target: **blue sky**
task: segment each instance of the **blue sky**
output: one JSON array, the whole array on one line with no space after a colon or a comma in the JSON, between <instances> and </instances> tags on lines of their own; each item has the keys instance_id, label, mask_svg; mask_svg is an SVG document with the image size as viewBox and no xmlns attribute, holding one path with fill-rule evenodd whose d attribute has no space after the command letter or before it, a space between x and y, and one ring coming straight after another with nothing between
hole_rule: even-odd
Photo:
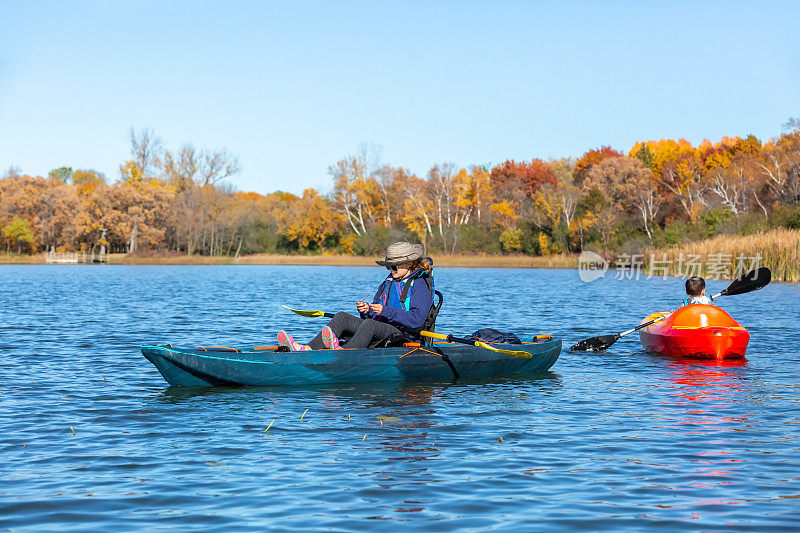
<instances>
[{"instance_id":1,"label":"blue sky","mask_svg":"<svg viewBox=\"0 0 800 533\"><path fill-rule=\"evenodd\" d=\"M114 180L129 151L128 129L153 127L171 149L192 141L197 147L226 148L239 156L243 172L231 181L238 189L265 193L282 190L298 193L308 187L330 190L327 167L365 142L383 146L382 160L422 175L435 163L465 165L577 155L604 144L627 151L638 140L685 137L694 143L727 135L774 137L788 117L800 115L800 38L796 29L800 8L795 2L275 2L45 2L4 0L0 6L0 174L13 164L27 173L44 175L57 166L98 169Z\"/></svg>"}]
</instances>

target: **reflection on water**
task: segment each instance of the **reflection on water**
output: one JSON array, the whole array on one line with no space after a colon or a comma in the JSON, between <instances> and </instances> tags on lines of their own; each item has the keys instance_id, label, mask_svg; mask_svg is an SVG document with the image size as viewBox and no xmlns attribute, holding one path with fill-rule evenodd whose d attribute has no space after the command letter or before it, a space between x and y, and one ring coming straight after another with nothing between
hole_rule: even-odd
<instances>
[{"instance_id":1,"label":"reflection on water","mask_svg":"<svg viewBox=\"0 0 800 533\"><path fill-rule=\"evenodd\" d=\"M703 494L693 501L688 501L680 508L735 506L743 504L746 500L728 494L727 487L748 483L746 475L741 471L744 461L739 452L738 433L745 430L750 413L740 411L740 405L745 402L747 390L743 374L746 369L746 359L717 361L699 360L665 360L665 368L669 376L672 399L671 405L677 408L677 421L681 430L674 435L686 449L694 470L693 480L687 486ZM693 513L693 520L699 516Z\"/></svg>"},{"instance_id":2,"label":"reflection on water","mask_svg":"<svg viewBox=\"0 0 800 533\"><path fill-rule=\"evenodd\" d=\"M747 390L743 388L741 373L738 369L747 365L744 359L722 361L706 361L690 360L666 361L671 383L667 388L675 393L673 405L683 407L685 417L680 420L681 424L703 426L691 429L704 432L732 430L737 423L741 423L748 415L729 416L731 411L741 400L741 394Z\"/></svg>"},{"instance_id":3,"label":"reflection on water","mask_svg":"<svg viewBox=\"0 0 800 533\"><path fill-rule=\"evenodd\" d=\"M376 283L377 269L312 267L0 267L0 295L8 304L0 307L4 351L0 359L0 444L4 467L0 489L0 527L7 529L208 529L395 530L408 525L416 529L674 530L796 529L800 461L798 455L800 332L769 319L772 307L800 317L796 286L771 285L754 298L743 296L724 301L726 310L752 332L748 361L682 362L643 353L635 336L624 337L606 354L565 353L550 372L512 378L435 383L334 385L291 388L170 388L137 350L140 344L256 346L273 342L276 330L287 328L301 338L315 334L324 322L287 314L279 305L338 310ZM575 271L438 269L436 282L446 297L437 330L464 336L486 326L528 337L540 333L559 333L568 345L585 337L626 329L654 310L669 308L683 291L681 280L579 282ZM478 296L463 279L480 280L486 291Z\"/></svg>"}]
</instances>

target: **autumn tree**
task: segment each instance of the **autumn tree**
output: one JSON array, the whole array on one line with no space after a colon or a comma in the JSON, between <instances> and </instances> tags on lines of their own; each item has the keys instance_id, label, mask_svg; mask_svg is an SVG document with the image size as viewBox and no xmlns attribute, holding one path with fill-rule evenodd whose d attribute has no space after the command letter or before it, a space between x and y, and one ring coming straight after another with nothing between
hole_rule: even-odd
<instances>
[{"instance_id":1,"label":"autumn tree","mask_svg":"<svg viewBox=\"0 0 800 533\"><path fill-rule=\"evenodd\" d=\"M518 163L513 160L508 160L492 169L490 175L492 190L496 196L506 195L518 200L523 196L530 199L539 188L546 183L555 184L556 180L554 171L547 163L540 159L533 159L529 162L522 162Z\"/></svg>"},{"instance_id":2,"label":"autumn tree","mask_svg":"<svg viewBox=\"0 0 800 533\"><path fill-rule=\"evenodd\" d=\"M91 169L79 169L71 173L71 183L74 185L81 185L85 183L91 183L95 185L106 184L106 178L104 173Z\"/></svg>"},{"instance_id":3,"label":"autumn tree","mask_svg":"<svg viewBox=\"0 0 800 533\"><path fill-rule=\"evenodd\" d=\"M390 165L382 165L373 173L378 193L379 207L377 210L378 214L377 218L382 225L389 227L396 221L401 202L401 193L397 184L402 182L407 175L406 169L399 167L395 168Z\"/></svg>"},{"instance_id":4,"label":"autumn tree","mask_svg":"<svg viewBox=\"0 0 800 533\"><path fill-rule=\"evenodd\" d=\"M599 191L608 201L611 207L616 207L619 211L628 212L632 211L637 212L641 219L648 238L652 241L653 222L662 203L662 197L659 191L651 170L644 165L640 160L629 157L607 158L598 164L592 166L586 176L584 185L586 189Z\"/></svg>"},{"instance_id":5,"label":"autumn tree","mask_svg":"<svg viewBox=\"0 0 800 533\"><path fill-rule=\"evenodd\" d=\"M407 177L398 185L404 193L403 213L403 221L407 229L415 233L423 244L427 244L427 235L432 234L432 218L435 211L435 206L428 193L428 183L424 180L413 175Z\"/></svg>"},{"instance_id":6,"label":"autumn tree","mask_svg":"<svg viewBox=\"0 0 800 533\"><path fill-rule=\"evenodd\" d=\"M49 171L48 177L52 179L56 179L64 183L69 183L71 179L73 171L71 167L64 166Z\"/></svg>"},{"instance_id":7,"label":"autumn tree","mask_svg":"<svg viewBox=\"0 0 800 533\"><path fill-rule=\"evenodd\" d=\"M427 189L432 201L435 205L438 231L444 249L454 252L458 237L457 228L463 218L459 216L458 200L461 195L460 189L466 176L466 170L457 171L453 164L447 163L434 165L428 172L428 185Z\"/></svg>"},{"instance_id":8,"label":"autumn tree","mask_svg":"<svg viewBox=\"0 0 800 533\"><path fill-rule=\"evenodd\" d=\"M368 227L380 220L392 217L388 204L390 197L387 186L395 180L391 169L380 168L380 147L362 144L357 154L344 157L328 168L328 172L334 180L334 186L332 197L335 208L340 214L344 215L353 232L359 235L364 235Z\"/></svg>"},{"instance_id":9,"label":"autumn tree","mask_svg":"<svg viewBox=\"0 0 800 533\"><path fill-rule=\"evenodd\" d=\"M800 198L800 126L795 126L795 129L783 134L764 145L761 154L762 161L761 166L762 170L767 177L767 182L776 200L795 204ZM800 124L800 119L792 119L784 126L788 128L793 124Z\"/></svg>"},{"instance_id":10,"label":"autumn tree","mask_svg":"<svg viewBox=\"0 0 800 533\"><path fill-rule=\"evenodd\" d=\"M576 163L572 158L562 158L552 160L548 163L553 170L556 177L555 189L558 195L562 212L566 223L569 228L577 210L578 204L582 196L580 189L574 182L574 170Z\"/></svg>"},{"instance_id":11,"label":"autumn tree","mask_svg":"<svg viewBox=\"0 0 800 533\"><path fill-rule=\"evenodd\" d=\"M131 149L131 159L139 168L145 178L153 178L157 177L160 171L164 149L163 141L155 134L154 130L145 128L137 132L132 127L129 132L129 138Z\"/></svg>"},{"instance_id":12,"label":"autumn tree","mask_svg":"<svg viewBox=\"0 0 800 533\"><path fill-rule=\"evenodd\" d=\"M172 189L167 187L160 180L145 177L143 170L135 161L131 160L122 165L120 169L121 180L109 191L111 199L111 207L104 220L106 230L122 239L127 253L135 252L142 246L148 249L157 249L165 245L165 238L170 211L175 195Z\"/></svg>"},{"instance_id":13,"label":"autumn tree","mask_svg":"<svg viewBox=\"0 0 800 533\"><path fill-rule=\"evenodd\" d=\"M76 186L76 190L79 201L78 209L74 215L76 241L83 248L87 248L93 253L101 247L107 245L105 238L105 219L111 208L109 189L104 180L94 179L86 179Z\"/></svg>"},{"instance_id":14,"label":"autumn tree","mask_svg":"<svg viewBox=\"0 0 800 533\"><path fill-rule=\"evenodd\" d=\"M731 151L726 158L720 159L719 163L709 169L710 190L718 199L723 206L728 207L733 214L738 217L741 213L749 211L750 202L754 201L762 210L765 217L769 217L764 196L767 185L766 176L763 172L757 157L745 151L735 152Z\"/></svg>"},{"instance_id":15,"label":"autumn tree","mask_svg":"<svg viewBox=\"0 0 800 533\"><path fill-rule=\"evenodd\" d=\"M23 247L27 248L33 245L35 237L29 221L18 216L14 216L11 221L0 229L0 231L6 243L6 251L10 252L12 247L17 247L17 253L22 253Z\"/></svg>"},{"instance_id":16,"label":"autumn tree","mask_svg":"<svg viewBox=\"0 0 800 533\"><path fill-rule=\"evenodd\" d=\"M204 149L198 150L190 142L182 146L176 153L168 150L163 151L162 176L166 182L174 187L177 192L181 192L195 185L202 187L216 184L239 173L241 169L238 158L224 149L208 150Z\"/></svg>"},{"instance_id":17,"label":"autumn tree","mask_svg":"<svg viewBox=\"0 0 800 533\"><path fill-rule=\"evenodd\" d=\"M705 197L708 185L705 179L705 166L701 151L693 147L689 141L682 139L676 141L668 139L657 141L649 141L636 143L629 153L629 157L636 158L651 170L656 181L677 200L690 222L696 222L702 211L707 205Z\"/></svg>"},{"instance_id":18,"label":"autumn tree","mask_svg":"<svg viewBox=\"0 0 800 533\"><path fill-rule=\"evenodd\" d=\"M54 251L58 249L73 250L77 241L77 236L74 218L79 209L80 203L74 186L62 182L60 178L51 178L49 187L41 191L37 208L37 215L39 222L40 242L46 248Z\"/></svg>"},{"instance_id":19,"label":"autumn tree","mask_svg":"<svg viewBox=\"0 0 800 533\"><path fill-rule=\"evenodd\" d=\"M301 248L323 248L325 240L340 231L345 218L334 211L327 199L322 196L314 189L305 189L302 198L295 202L291 209L284 212L283 231L290 240L296 240Z\"/></svg>"},{"instance_id":20,"label":"autumn tree","mask_svg":"<svg viewBox=\"0 0 800 533\"><path fill-rule=\"evenodd\" d=\"M18 167L14 165L10 165L0 179L9 178L16 178L22 176L22 170Z\"/></svg>"},{"instance_id":21,"label":"autumn tree","mask_svg":"<svg viewBox=\"0 0 800 533\"><path fill-rule=\"evenodd\" d=\"M483 166L473 166L468 173L466 169L462 169L454 176L455 198L455 205L458 210L458 224L468 224L474 215L476 222L481 223L484 214L491 204L494 198L491 188L490 173Z\"/></svg>"},{"instance_id":22,"label":"autumn tree","mask_svg":"<svg viewBox=\"0 0 800 533\"><path fill-rule=\"evenodd\" d=\"M583 184L587 173L592 166L599 163L608 158L622 157L622 153L615 150L609 146L602 146L601 148L589 150L580 157L575 163L573 171L574 184L579 187Z\"/></svg>"}]
</instances>

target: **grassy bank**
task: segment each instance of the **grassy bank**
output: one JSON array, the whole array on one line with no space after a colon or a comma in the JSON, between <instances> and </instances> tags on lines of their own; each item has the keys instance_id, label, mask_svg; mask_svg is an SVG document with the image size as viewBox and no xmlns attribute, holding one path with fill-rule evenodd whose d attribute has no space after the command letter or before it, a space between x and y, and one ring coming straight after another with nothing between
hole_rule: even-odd
<instances>
[{"instance_id":1,"label":"grassy bank","mask_svg":"<svg viewBox=\"0 0 800 533\"><path fill-rule=\"evenodd\" d=\"M0 264L45 264L45 253L31 254L20 254L0 252Z\"/></svg>"},{"instance_id":2,"label":"grassy bank","mask_svg":"<svg viewBox=\"0 0 800 533\"><path fill-rule=\"evenodd\" d=\"M217 257L179 255L175 256L159 255L138 255L114 254L109 257L109 262L113 264L148 264L181 265L223 264L304 265L345 266L375 266L375 258L343 255L293 255L259 254L241 256L237 261L232 257L221 256ZM501 256L481 255L434 255L435 265L443 267L486 267L509 268L577 268L577 256L564 254L548 256L534 256L512 255Z\"/></svg>"},{"instance_id":3,"label":"grassy bank","mask_svg":"<svg viewBox=\"0 0 800 533\"><path fill-rule=\"evenodd\" d=\"M746 235L720 235L707 240L655 250L649 250L645 255L648 270L654 274L653 269L658 266L650 263L651 253L656 261L664 261L668 266L668 275L686 276L687 262L692 258L700 258L695 261L701 265L702 275L711 278L718 277L730 279L737 271L748 270L754 266L765 266L771 269L775 281L800 282L800 230L774 229L769 231ZM723 275L726 268L730 275ZM757 265L750 265L755 261L759 261Z\"/></svg>"},{"instance_id":4,"label":"grassy bank","mask_svg":"<svg viewBox=\"0 0 800 533\"><path fill-rule=\"evenodd\" d=\"M107 263L118 265L311 265L338 266L375 266L375 257L366 257L343 255L295 255L259 254L240 256L238 260L231 256L217 256L213 257L196 255L156 254L109 254ZM436 267L484 267L507 268L577 268L577 255L563 254L547 256L502 255L504 256L458 254L454 255L441 255L433 254ZM0 264L45 264L45 253L31 255L23 254L0 254Z\"/></svg>"}]
</instances>

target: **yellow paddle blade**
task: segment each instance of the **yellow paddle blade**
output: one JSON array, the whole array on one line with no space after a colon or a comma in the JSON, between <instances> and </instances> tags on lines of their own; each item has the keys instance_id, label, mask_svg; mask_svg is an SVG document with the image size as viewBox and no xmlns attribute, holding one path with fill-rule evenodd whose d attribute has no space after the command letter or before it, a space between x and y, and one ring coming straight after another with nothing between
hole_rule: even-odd
<instances>
[{"instance_id":1,"label":"yellow paddle blade","mask_svg":"<svg viewBox=\"0 0 800 533\"><path fill-rule=\"evenodd\" d=\"M307 317L319 317L324 316L324 312L317 310L312 311L310 310L299 310L291 308L285 305L281 306L299 315Z\"/></svg>"},{"instance_id":2,"label":"yellow paddle blade","mask_svg":"<svg viewBox=\"0 0 800 533\"><path fill-rule=\"evenodd\" d=\"M524 351L509 350L499 349L480 341L476 341L475 346L483 348L492 351L508 355L513 357L522 358L530 358L533 356L529 353Z\"/></svg>"}]
</instances>

